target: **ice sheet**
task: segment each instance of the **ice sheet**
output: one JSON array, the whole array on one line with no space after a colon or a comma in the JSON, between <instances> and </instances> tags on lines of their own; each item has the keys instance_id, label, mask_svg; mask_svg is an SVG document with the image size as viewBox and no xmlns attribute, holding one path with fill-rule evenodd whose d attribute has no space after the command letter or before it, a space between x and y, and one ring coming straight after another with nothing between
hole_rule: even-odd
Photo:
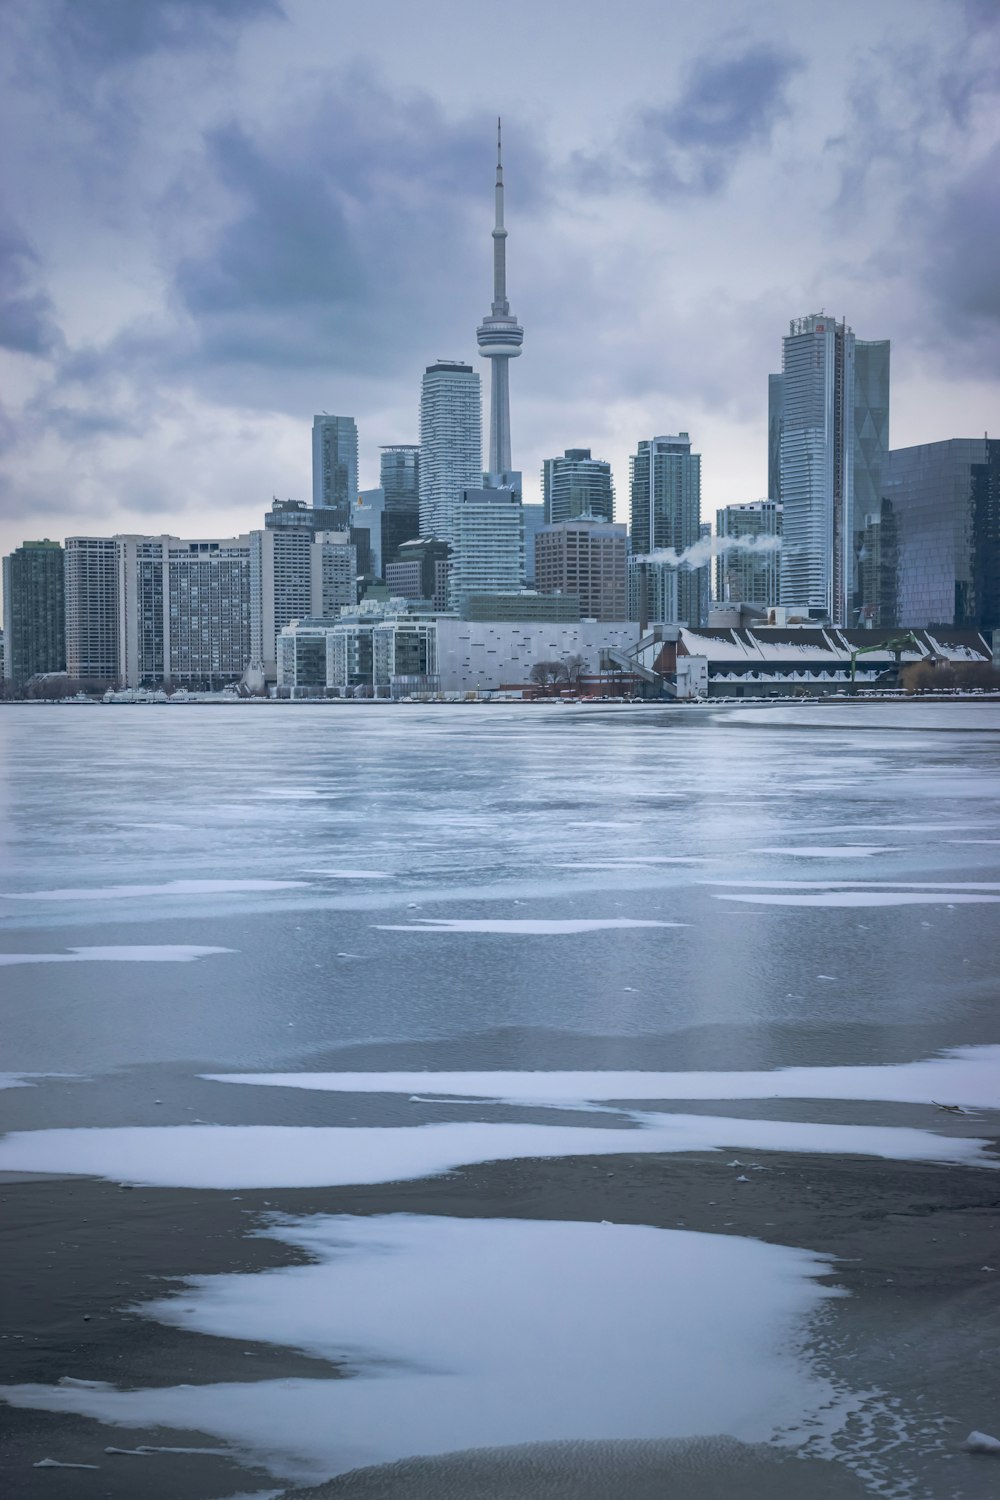
<instances>
[{"instance_id":1,"label":"ice sheet","mask_svg":"<svg viewBox=\"0 0 1000 1500\"><path fill-rule=\"evenodd\" d=\"M100 962L190 962L206 956L236 952L230 948L188 945L122 945L101 947L75 947L64 953L0 954L0 966L42 963Z\"/></svg>"},{"instance_id":2,"label":"ice sheet","mask_svg":"<svg viewBox=\"0 0 1000 1500\"><path fill-rule=\"evenodd\" d=\"M610 917L590 919L421 919L409 924L375 924L378 930L435 933L491 933L517 935L567 935L616 928L664 928L684 926L688 924L669 921Z\"/></svg>"},{"instance_id":3,"label":"ice sheet","mask_svg":"<svg viewBox=\"0 0 1000 1500\"><path fill-rule=\"evenodd\" d=\"M622 1129L524 1124L452 1122L400 1127L223 1126L124 1127L41 1130L11 1133L0 1141L0 1170L90 1175L145 1185L226 1189L249 1187L360 1185L419 1179L478 1162L591 1155L646 1154L732 1149L866 1155L896 1160L920 1160L995 1166L982 1139L941 1136L927 1130L645 1113L640 1128Z\"/></svg>"},{"instance_id":4,"label":"ice sheet","mask_svg":"<svg viewBox=\"0 0 1000 1500\"><path fill-rule=\"evenodd\" d=\"M806 1321L832 1293L816 1284L830 1264L810 1252L730 1237L618 1225L392 1216L367 1218L325 1217L283 1225L273 1233L318 1258L318 1263L253 1274L198 1278L176 1297L145 1307L144 1312L182 1328L293 1347L346 1363L354 1378L279 1381L124 1391L37 1386L6 1387L0 1394L17 1406L78 1413L126 1425L176 1427L223 1437L282 1476L305 1481L400 1458L464 1449L579 1438L658 1438L723 1433L746 1440L766 1440L780 1428L797 1429L792 1443L843 1424L855 1403L812 1370L803 1349ZM725 1337L706 1337L706 1326L725 1331Z\"/></svg>"},{"instance_id":5,"label":"ice sheet","mask_svg":"<svg viewBox=\"0 0 1000 1500\"><path fill-rule=\"evenodd\" d=\"M1000 1108L1000 1045L951 1049L942 1056L898 1065L797 1067L766 1071L692 1071L688 1072L624 1071L451 1071L207 1074L202 1077L218 1082L348 1093L434 1094L508 1102L576 1105L598 1101L653 1100L822 1099L923 1103L948 1102L971 1107Z\"/></svg>"},{"instance_id":6,"label":"ice sheet","mask_svg":"<svg viewBox=\"0 0 1000 1500\"><path fill-rule=\"evenodd\" d=\"M128 898L140 896L177 896L267 891L308 886L310 882L298 880L275 880L185 879L156 884L142 884L0 893L1 899L14 900L77 901Z\"/></svg>"}]
</instances>

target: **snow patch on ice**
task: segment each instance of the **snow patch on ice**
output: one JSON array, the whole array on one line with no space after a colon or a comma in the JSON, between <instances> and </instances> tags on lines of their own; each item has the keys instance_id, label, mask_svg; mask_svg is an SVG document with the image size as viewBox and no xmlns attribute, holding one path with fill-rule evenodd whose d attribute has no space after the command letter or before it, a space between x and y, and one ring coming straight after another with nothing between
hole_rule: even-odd
<instances>
[{"instance_id":1,"label":"snow patch on ice","mask_svg":"<svg viewBox=\"0 0 1000 1500\"><path fill-rule=\"evenodd\" d=\"M79 1414L132 1427L163 1426L209 1432L286 1478L307 1481L412 1456L578 1438L642 1439L722 1432L747 1441L767 1441L780 1429L839 1430L857 1403L813 1369L804 1351L806 1322L834 1292L817 1284L830 1262L811 1252L731 1237L627 1225L395 1215L369 1218L321 1217L279 1225L273 1235L316 1256L316 1263L253 1274L195 1278L179 1296L148 1305L141 1311L182 1328L300 1348L322 1358L346 1361L353 1378L292 1380L124 1391L21 1385L0 1392L12 1405ZM706 1316L726 1338L705 1338Z\"/></svg>"},{"instance_id":2,"label":"snow patch on ice","mask_svg":"<svg viewBox=\"0 0 1000 1500\"><path fill-rule=\"evenodd\" d=\"M329 868L318 868L307 871L306 873L333 879L386 879L390 878L389 872L369 869Z\"/></svg>"},{"instance_id":3,"label":"snow patch on ice","mask_svg":"<svg viewBox=\"0 0 1000 1500\"><path fill-rule=\"evenodd\" d=\"M760 848L749 852L757 854L805 858L836 858L869 857L880 853L897 852L899 846L849 844L825 846L773 847Z\"/></svg>"},{"instance_id":4,"label":"snow patch on ice","mask_svg":"<svg viewBox=\"0 0 1000 1500\"><path fill-rule=\"evenodd\" d=\"M0 954L0 966L45 963L98 962L190 962L211 955L232 953L238 950L221 947L186 945L121 945L104 947L75 947L64 953Z\"/></svg>"},{"instance_id":5,"label":"snow patch on ice","mask_svg":"<svg viewBox=\"0 0 1000 1500\"><path fill-rule=\"evenodd\" d=\"M978 893L954 893L950 891L928 892L902 891L897 892L845 890L829 891L819 893L781 894L770 892L754 894L740 893L715 893L715 899L745 902L777 906L824 907L831 908L842 907L849 908L930 904L991 904L1000 902L1000 894Z\"/></svg>"},{"instance_id":6,"label":"snow patch on ice","mask_svg":"<svg viewBox=\"0 0 1000 1500\"><path fill-rule=\"evenodd\" d=\"M997 1166L985 1149L990 1142L976 1138L948 1137L918 1129L643 1113L633 1129L455 1122L399 1127L215 1126L120 1127L40 1130L10 1133L0 1143L0 1170L95 1176L142 1185L223 1189L362 1185L425 1178L464 1166L489 1161L595 1155L649 1154L732 1149L871 1156L892 1160L919 1160Z\"/></svg>"},{"instance_id":7,"label":"snow patch on ice","mask_svg":"<svg viewBox=\"0 0 1000 1500\"><path fill-rule=\"evenodd\" d=\"M346 1093L379 1093L485 1099L504 1103L576 1106L597 1101L674 1100L822 1099L933 1104L942 1101L974 1108L1000 1108L1000 1045L951 1049L942 1056L898 1065L795 1067L769 1071L691 1071L687 1072L625 1071L446 1071L210 1074L200 1075L208 1081Z\"/></svg>"},{"instance_id":8,"label":"snow patch on ice","mask_svg":"<svg viewBox=\"0 0 1000 1500\"><path fill-rule=\"evenodd\" d=\"M421 919L411 924L374 924L378 930L389 931L439 933L491 933L517 935L567 935L609 929L636 928L667 928L684 926L688 924L669 921L611 917L591 919Z\"/></svg>"}]
</instances>

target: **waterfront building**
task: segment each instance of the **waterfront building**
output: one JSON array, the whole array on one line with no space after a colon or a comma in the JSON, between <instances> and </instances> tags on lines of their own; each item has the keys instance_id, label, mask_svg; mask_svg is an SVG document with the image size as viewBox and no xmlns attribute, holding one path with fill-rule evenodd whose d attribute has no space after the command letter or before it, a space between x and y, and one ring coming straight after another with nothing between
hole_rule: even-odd
<instances>
[{"instance_id":1,"label":"waterfront building","mask_svg":"<svg viewBox=\"0 0 1000 1500\"><path fill-rule=\"evenodd\" d=\"M627 584L628 535L626 525L579 516L542 527L536 538L535 582L542 593L578 595L580 612L584 618L621 621L628 617Z\"/></svg>"},{"instance_id":2,"label":"waterfront building","mask_svg":"<svg viewBox=\"0 0 1000 1500\"><path fill-rule=\"evenodd\" d=\"M610 522L614 520L614 489L610 462L593 458L589 448L566 449L563 456L544 460L542 472L543 501L546 524L552 524L582 516L590 516Z\"/></svg>"},{"instance_id":3,"label":"waterfront building","mask_svg":"<svg viewBox=\"0 0 1000 1500\"><path fill-rule=\"evenodd\" d=\"M342 609L355 607L358 597L358 556L349 531L324 531L314 533L310 554L310 611L312 616L322 619L336 619Z\"/></svg>"},{"instance_id":4,"label":"waterfront building","mask_svg":"<svg viewBox=\"0 0 1000 1500\"><path fill-rule=\"evenodd\" d=\"M325 414L314 416L312 440L313 507L338 510L342 528L345 515L358 498L358 434L354 417L336 416Z\"/></svg>"},{"instance_id":5,"label":"waterfront building","mask_svg":"<svg viewBox=\"0 0 1000 1500\"><path fill-rule=\"evenodd\" d=\"M452 608L460 611L467 596L473 593L508 593L522 589L525 577L524 530L519 474L508 473L502 476L487 475L488 484L462 491L453 515L450 602ZM509 483L494 483L499 477Z\"/></svg>"},{"instance_id":6,"label":"waterfront building","mask_svg":"<svg viewBox=\"0 0 1000 1500\"><path fill-rule=\"evenodd\" d=\"M59 543L45 539L40 541L27 541L3 559L4 678L14 684L20 685L36 674L60 672L65 669L64 551Z\"/></svg>"},{"instance_id":7,"label":"waterfront building","mask_svg":"<svg viewBox=\"0 0 1000 1500\"><path fill-rule=\"evenodd\" d=\"M448 583L451 549L448 543L432 537L421 537L405 542L398 548L395 561L385 565L385 579L390 596L411 600L426 600L440 611L448 609Z\"/></svg>"},{"instance_id":8,"label":"waterfront building","mask_svg":"<svg viewBox=\"0 0 1000 1500\"><path fill-rule=\"evenodd\" d=\"M745 603L767 609L780 603L780 544L782 515L781 505L770 498L746 503L731 505L716 511L716 533L719 540L719 550L716 560L716 597L719 603ZM751 542L753 547L725 547L727 541Z\"/></svg>"},{"instance_id":9,"label":"waterfront building","mask_svg":"<svg viewBox=\"0 0 1000 1500\"><path fill-rule=\"evenodd\" d=\"M782 374L769 377L769 497L783 503L783 543L780 590L783 603L838 624L849 624L859 611L857 560L865 518L879 508L881 472L889 449L889 341L860 341L845 322L821 313L793 320L782 344ZM774 480L775 429L779 448L777 484Z\"/></svg>"},{"instance_id":10,"label":"waterfront building","mask_svg":"<svg viewBox=\"0 0 1000 1500\"><path fill-rule=\"evenodd\" d=\"M65 543L64 570L66 671L70 678L112 686L118 682L118 641L117 545L115 537L68 537Z\"/></svg>"},{"instance_id":11,"label":"waterfront building","mask_svg":"<svg viewBox=\"0 0 1000 1500\"><path fill-rule=\"evenodd\" d=\"M890 451L883 477L883 498L877 525L891 528L891 535L882 530L882 551L895 551L895 618L891 623L904 627L949 625L980 630L1000 629L1000 439L978 438L949 440Z\"/></svg>"},{"instance_id":12,"label":"waterfront building","mask_svg":"<svg viewBox=\"0 0 1000 1500\"><path fill-rule=\"evenodd\" d=\"M251 658L251 536L245 535L227 539L188 541L169 536L123 535L115 538L118 612L118 681L125 687L171 686L214 691L241 679Z\"/></svg>"},{"instance_id":13,"label":"waterfront building","mask_svg":"<svg viewBox=\"0 0 1000 1500\"><path fill-rule=\"evenodd\" d=\"M522 502L525 538L525 581L531 587L535 587L535 538L545 522L543 505L535 503L526 504Z\"/></svg>"},{"instance_id":14,"label":"waterfront building","mask_svg":"<svg viewBox=\"0 0 1000 1500\"><path fill-rule=\"evenodd\" d=\"M292 620L309 617L312 613L312 550L314 534L311 519L302 524L285 524L296 515L293 511L282 515L283 524L271 525L250 534L250 552L252 611L250 659L257 685L276 679L276 645L278 633Z\"/></svg>"},{"instance_id":15,"label":"waterfront building","mask_svg":"<svg viewBox=\"0 0 1000 1500\"><path fill-rule=\"evenodd\" d=\"M636 557L669 548L679 556L700 540L701 456L691 451L691 440L687 431L671 436L660 436L638 442L637 453L630 458L630 525L632 552ZM700 570L682 567L677 569L676 600L681 619L695 624L701 617L702 589ZM643 578L650 584L660 574L636 572L637 585ZM663 595L663 606L667 605L667 595Z\"/></svg>"},{"instance_id":16,"label":"waterfront building","mask_svg":"<svg viewBox=\"0 0 1000 1500\"><path fill-rule=\"evenodd\" d=\"M644 628L652 624L670 624L678 622L680 569L669 562L642 554L628 557L628 619L637 622ZM697 579L697 571L691 570L689 576Z\"/></svg>"},{"instance_id":17,"label":"waterfront building","mask_svg":"<svg viewBox=\"0 0 1000 1500\"><path fill-rule=\"evenodd\" d=\"M525 589L520 591L503 593L472 593L465 596L461 611L461 619L477 621L537 622L556 621L573 623L581 619L581 602L578 594L558 593L548 594Z\"/></svg>"},{"instance_id":18,"label":"waterfront building","mask_svg":"<svg viewBox=\"0 0 1000 1500\"><path fill-rule=\"evenodd\" d=\"M866 628L893 626L898 620L898 537L895 516L891 501L883 498L877 510L864 518L864 527L860 534L860 547L857 559L859 591L859 623Z\"/></svg>"},{"instance_id":19,"label":"waterfront building","mask_svg":"<svg viewBox=\"0 0 1000 1500\"><path fill-rule=\"evenodd\" d=\"M362 607L335 622L307 620L293 622L280 633L281 685L352 696L406 696L414 692L462 693L524 686L536 662L583 658L585 674L597 672L602 649L611 647L624 651L636 645L636 626L625 622L566 621L470 621L401 608L398 600L383 606ZM318 662L325 657L326 681L320 685ZM306 645L285 645L301 634Z\"/></svg>"},{"instance_id":20,"label":"waterfront building","mask_svg":"<svg viewBox=\"0 0 1000 1500\"><path fill-rule=\"evenodd\" d=\"M452 541L453 515L463 489L482 484L482 419L480 378L470 365L452 361L440 361L427 367L423 377L420 408L419 511L420 534Z\"/></svg>"},{"instance_id":21,"label":"waterfront building","mask_svg":"<svg viewBox=\"0 0 1000 1500\"><path fill-rule=\"evenodd\" d=\"M781 442L783 427L783 399L784 395L783 376L779 373L771 373L768 377L768 462L767 467L768 481L768 497L779 504L781 497Z\"/></svg>"},{"instance_id":22,"label":"waterfront building","mask_svg":"<svg viewBox=\"0 0 1000 1500\"><path fill-rule=\"evenodd\" d=\"M523 330L511 313L506 290L506 245L507 231L504 225L504 191L500 123L498 119L495 191L495 221L493 231L493 298L490 311L476 331L480 355L491 362L491 394L488 460L488 472L496 476L512 472L509 390L509 360L520 356L523 339Z\"/></svg>"},{"instance_id":23,"label":"waterfront building","mask_svg":"<svg viewBox=\"0 0 1000 1500\"><path fill-rule=\"evenodd\" d=\"M382 548L384 563L394 559L400 545L419 536L419 491L420 445L389 445L380 449L380 485L385 499L383 521Z\"/></svg>"}]
</instances>

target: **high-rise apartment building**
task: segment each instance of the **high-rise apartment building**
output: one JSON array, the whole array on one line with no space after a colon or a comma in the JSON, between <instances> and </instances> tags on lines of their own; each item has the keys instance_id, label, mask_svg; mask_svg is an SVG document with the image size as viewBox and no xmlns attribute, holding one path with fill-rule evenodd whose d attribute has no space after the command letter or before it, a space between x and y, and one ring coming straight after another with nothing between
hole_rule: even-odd
<instances>
[{"instance_id":1,"label":"high-rise apartment building","mask_svg":"<svg viewBox=\"0 0 1000 1500\"><path fill-rule=\"evenodd\" d=\"M614 520L614 488L610 463L592 457L590 448L566 449L563 456L544 460L542 474L543 500L546 524L552 524L582 516L591 516L610 522Z\"/></svg>"},{"instance_id":2,"label":"high-rise apartment building","mask_svg":"<svg viewBox=\"0 0 1000 1500\"><path fill-rule=\"evenodd\" d=\"M115 538L118 617L118 681L127 687L160 686L213 690L240 681L249 663L251 644L251 538L247 535L227 539L190 541L168 536L121 535Z\"/></svg>"},{"instance_id":3,"label":"high-rise apartment building","mask_svg":"<svg viewBox=\"0 0 1000 1500\"><path fill-rule=\"evenodd\" d=\"M69 677L93 683L116 684L119 671L118 638L117 542L114 537L83 536L66 538L64 564L66 669Z\"/></svg>"},{"instance_id":4,"label":"high-rise apartment building","mask_svg":"<svg viewBox=\"0 0 1000 1500\"><path fill-rule=\"evenodd\" d=\"M857 559L866 518L878 509L880 477L889 445L889 341L858 341L847 323L821 313L793 320L783 342L781 375L769 378L769 498L782 502L784 541L781 570L781 602L843 625L852 624L859 610ZM774 480L775 443L779 449L777 484Z\"/></svg>"},{"instance_id":5,"label":"high-rise apartment building","mask_svg":"<svg viewBox=\"0 0 1000 1500\"><path fill-rule=\"evenodd\" d=\"M422 383L420 419L419 496L420 534L451 541L454 515L462 490L482 485L482 420L480 379L470 365L459 362L440 361L426 368Z\"/></svg>"},{"instance_id":6,"label":"high-rise apartment building","mask_svg":"<svg viewBox=\"0 0 1000 1500\"><path fill-rule=\"evenodd\" d=\"M535 587L535 538L544 524L544 505L536 503L522 503L525 534L525 578L529 587Z\"/></svg>"},{"instance_id":7,"label":"high-rise apartment building","mask_svg":"<svg viewBox=\"0 0 1000 1500\"><path fill-rule=\"evenodd\" d=\"M631 544L633 554L638 557L670 548L679 556L700 540L701 457L691 451L691 439L686 431L673 436L660 436L639 442L637 452L630 459ZM701 621L702 589L699 569L680 566L677 570L677 618L695 626Z\"/></svg>"},{"instance_id":8,"label":"high-rise apartment building","mask_svg":"<svg viewBox=\"0 0 1000 1500\"><path fill-rule=\"evenodd\" d=\"M627 618L627 573L628 539L626 526L582 516L543 527L535 541L536 555L535 572L536 586L541 593L578 595L580 617L606 621L621 621Z\"/></svg>"},{"instance_id":9,"label":"high-rise apartment building","mask_svg":"<svg viewBox=\"0 0 1000 1500\"><path fill-rule=\"evenodd\" d=\"M419 536L419 491L420 449L418 445L390 445L380 449L380 486L384 495L384 510L382 543L383 565L393 561L400 545Z\"/></svg>"},{"instance_id":10,"label":"high-rise apartment building","mask_svg":"<svg viewBox=\"0 0 1000 1500\"><path fill-rule=\"evenodd\" d=\"M252 602L250 659L256 675L267 681L275 681L277 672L276 645L279 633L291 620L309 618L312 614L312 549L314 533L311 525L266 526L250 533L250 571Z\"/></svg>"},{"instance_id":11,"label":"high-rise apartment building","mask_svg":"<svg viewBox=\"0 0 1000 1500\"><path fill-rule=\"evenodd\" d=\"M450 604L453 609L461 610L468 596L475 593L505 593L520 590L524 584L524 528L520 487L512 485L468 488L462 491L453 517Z\"/></svg>"},{"instance_id":12,"label":"high-rise apartment building","mask_svg":"<svg viewBox=\"0 0 1000 1500\"><path fill-rule=\"evenodd\" d=\"M987 630L1000 629L1000 439L979 438L950 440L890 451L883 476L884 498L878 519L879 581L883 596L894 587L894 620L881 622L907 627L950 625ZM893 559L896 565L894 581L887 576Z\"/></svg>"},{"instance_id":13,"label":"high-rise apartment building","mask_svg":"<svg viewBox=\"0 0 1000 1500\"><path fill-rule=\"evenodd\" d=\"M58 672L65 670L64 551L59 543L46 539L41 541L26 541L3 560L4 678L14 684L22 684L36 674Z\"/></svg>"},{"instance_id":14,"label":"high-rise apartment building","mask_svg":"<svg viewBox=\"0 0 1000 1500\"><path fill-rule=\"evenodd\" d=\"M358 434L354 417L334 416L325 414L314 416L312 441L313 506L345 512L355 503L358 493Z\"/></svg>"},{"instance_id":15,"label":"high-rise apartment building","mask_svg":"<svg viewBox=\"0 0 1000 1500\"><path fill-rule=\"evenodd\" d=\"M780 503L767 499L747 503L730 505L716 512L716 533L719 540L719 550L716 559L716 598L721 603L745 603L768 609L780 603L780 546L782 513ZM751 545L725 546L726 541Z\"/></svg>"}]
</instances>

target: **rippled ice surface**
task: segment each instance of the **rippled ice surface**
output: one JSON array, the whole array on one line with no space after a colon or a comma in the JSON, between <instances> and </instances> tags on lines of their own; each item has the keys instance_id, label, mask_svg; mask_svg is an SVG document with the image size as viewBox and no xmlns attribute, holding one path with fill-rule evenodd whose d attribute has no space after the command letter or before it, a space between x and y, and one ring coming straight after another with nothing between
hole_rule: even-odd
<instances>
[{"instance_id":1,"label":"rippled ice surface","mask_svg":"<svg viewBox=\"0 0 1000 1500\"><path fill-rule=\"evenodd\" d=\"M214 1187L383 1181L498 1157L741 1147L979 1162L1000 1034L995 988L1000 862L1000 713L993 704L708 710L249 705L230 708L12 708L0 714L0 927L6 1079L0 1169L93 1173L131 1181ZM807 1374L763 1332L805 1327L817 1296L808 1265L767 1259L774 1247L725 1242L759 1287L761 1320L744 1308L718 1331L719 1290L730 1273L688 1235L590 1225L505 1226L499 1219L478 1228L409 1225L393 1252L411 1269L409 1287L439 1285L481 1232L468 1266L514 1256L532 1298L554 1283L547 1258L559 1242L582 1276L549 1295L552 1397L563 1416L546 1424L531 1401L484 1425L468 1370L479 1338L486 1380L502 1368L509 1317L478 1288L483 1315L448 1325L437 1378L456 1382L447 1427L426 1403L427 1371L410 1388L429 1447L394 1419L389 1380L304 1381L299 1398L240 1387L197 1392L37 1389L25 1402L134 1420L189 1426L197 1393L210 1431L245 1445L278 1407L268 1441L287 1472L338 1473L346 1464L343 1430L319 1456L305 1429L357 1404L349 1424L374 1433L388 1413L399 1442L368 1445L372 1461L453 1447L593 1435L586 1416L601 1384L570 1378L579 1312L600 1302L601 1277L650 1301L650 1245L665 1266L701 1266L684 1305L684 1349L697 1350L708 1328L723 1359L665 1415L643 1403L658 1355L623 1361L622 1410L602 1431L611 1438L719 1431L698 1393L754 1364L773 1410L789 1420L810 1406ZM412 1361L414 1350L387 1342L372 1281L388 1264L361 1221L286 1228L320 1258L316 1269L206 1283L169 1314L204 1328L224 1315L233 1336L295 1343L301 1287L329 1308L356 1275L351 1327L328 1324L325 1353ZM739 1375L723 1431L766 1437L738 1403L753 1392ZM941 1095L976 1114L941 1113Z\"/></svg>"}]
</instances>

